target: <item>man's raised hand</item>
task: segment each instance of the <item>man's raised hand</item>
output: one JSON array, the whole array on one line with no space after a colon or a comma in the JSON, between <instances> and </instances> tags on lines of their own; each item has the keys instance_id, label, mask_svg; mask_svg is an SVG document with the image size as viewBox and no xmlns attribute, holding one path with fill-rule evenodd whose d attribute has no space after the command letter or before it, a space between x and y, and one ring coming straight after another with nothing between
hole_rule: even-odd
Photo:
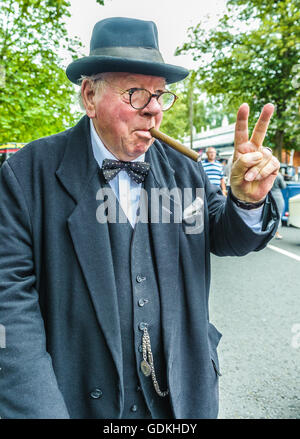
<instances>
[{"instance_id":1,"label":"man's raised hand","mask_svg":"<svg viewBox=\"0 0 300 439\"><path fill-rule=\"evenodd\" d=\"M251 138L248 137L248 123L249 109L248 104L244 103L240 107L237 114L237 119L235 129L233 165L231 172L230 183L232 192L238 199L248 202L257 202L264 199L272 187L280 166L279 161L273 155L270 149L262 146L274 108L273 104L266 104L263 109L253 131Z\"/></svg>"}]
</instances>

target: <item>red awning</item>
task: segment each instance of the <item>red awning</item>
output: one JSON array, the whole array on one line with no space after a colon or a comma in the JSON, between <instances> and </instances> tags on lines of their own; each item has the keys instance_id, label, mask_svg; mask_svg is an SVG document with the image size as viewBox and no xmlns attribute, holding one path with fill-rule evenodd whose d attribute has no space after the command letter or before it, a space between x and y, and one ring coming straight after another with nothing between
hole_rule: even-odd
<instances>
[{"instance_id":1,"label":"red awning","mask_svg":"<svg viewBox=\"0 0 300 439\"><path fill-rule=\"evenodd\" d=\"M23 143L8 143L4 144L0 144L0 154L9 154L14 153L20 149L26 144Z\"/></svg>"},{"instance_id":2,"label":"red awning","mask_svg":"<svg viewBox=\"0 0 300 439\"><path fill-rule=\"evenodd\" d=\"M21 148L9 148L1 149L0 147L0 154L14 153L15 152Z\"/></svg>"}]
</instances>

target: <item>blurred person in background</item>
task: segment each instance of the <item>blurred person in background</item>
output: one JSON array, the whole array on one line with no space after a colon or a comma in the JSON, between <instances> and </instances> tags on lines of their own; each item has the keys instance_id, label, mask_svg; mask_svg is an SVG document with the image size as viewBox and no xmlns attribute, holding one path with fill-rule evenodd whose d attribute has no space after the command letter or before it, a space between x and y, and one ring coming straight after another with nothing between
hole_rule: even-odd
<instances>
[{"instance_id":1,"label":"blurred person in background","mask_svg":"<svg viewBox=\"0 0 300 439\"><path fill-rule=\"evenodd\" d=\"M286 183L285 183L283 175L279 172L274 182L271 192L275 200L280 216L280 220L279 229L282 225L282 223L281 219L284 209L285 205L285 201L281 190L286 188ZM280 234L278 230L277 231L274 238L278 239L282 239L282 235Z\"/></svg>"},{"instance_id":2,"label":"blurred person in background","mask_svg":"<svg viewBox=\"0 0 300 439\"><path fill-rule=\"evenodd\" d=\"M210 181L213 185L220 186L222 191L225 196L227 195L223 166L216 158L216 149L213 147L208 147L206 151L207 157L202 163L203 168L208 177Z\"/></svg>"},{"instance_id":3,"label":"blurred person in background","mask_svg":"<svg viewBox=\"0 0 300 439\"><path fill-rule=\"evenodd\" d=\"M233 162L233 155L231 155L228 160L227 163L224 168L224 172L226 181L226 189L228 192L230 185L230 178L231 170Z\"/></svg>"}]
</instances>

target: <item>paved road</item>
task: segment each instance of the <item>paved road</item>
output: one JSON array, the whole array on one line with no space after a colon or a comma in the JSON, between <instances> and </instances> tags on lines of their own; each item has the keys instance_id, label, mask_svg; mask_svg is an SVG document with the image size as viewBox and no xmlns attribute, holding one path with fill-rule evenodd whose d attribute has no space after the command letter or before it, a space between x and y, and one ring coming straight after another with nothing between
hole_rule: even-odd
<instances>
[{"instance_id":1,"label":"paved road","mask_svg":"<svg viewBox=\"0 0 300 439\"><path fill-rule=\"evenodd\" d=\"M291 419L300 418L300 246L300 229L285 227L281 230L284 237L282 241L273 239L270 243L274 247L285 250L297 256L298 260L277 252L269 247L257 253L252 253L242 258L232 257L223 258L212 256L212 280L210 300L210 319L223 334L218 350L222 375L220 379L220 419L260 419Z\"/></svg>"}]
</instances>

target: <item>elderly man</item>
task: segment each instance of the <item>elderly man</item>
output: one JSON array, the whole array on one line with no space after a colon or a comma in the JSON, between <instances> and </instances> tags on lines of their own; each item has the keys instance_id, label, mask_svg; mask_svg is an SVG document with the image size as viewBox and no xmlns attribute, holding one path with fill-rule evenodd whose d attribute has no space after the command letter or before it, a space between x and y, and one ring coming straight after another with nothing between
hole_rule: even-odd
<instances>
[{"instance_id":1,"label":"elderly man","mask_svg":"<svg viewBox=\"0 0 300 439\"><path fill-rule=\"evenodd\" d=\"M207 157L202 163L203 168L207 175L211 183L215 185L220 186L224 195L226 195L226 186L224 178L223 166L220 162L216 160L216 149L213 147L208 147L206 150Z\"/></svg>"},{"instance_id":2,"label":"elderly man","mask_svg":"<svg viewBox=\"0 0 300 439\"><path fill-rule=\"evenodd\" d=\"M235 154L231 177L231 192L226 200L219 188L210 184L202 166L152 138L149 129L160 126L163 112L171 107L177 98L167 90L166 84L182 80L188 73L185 69L164 63L158 48L156 25L152 22L119 17L99 21L93 30L90 55L71 63L66 74L73 83L80 83L86 114L75 127L61 133L32 142L4 163L0 175L0 324L5 328L6 344L0 351L0 416L6 418L216 418L218 411L218 382L220 371L216 347L222 335L209 320L208 299L210 276L209 251L219 255L242 255L262 249L275 233L279 217L269 192L279 167L278 162L262 144L273 109L271 104L265 106L250 141L247 132L248 106L243 104L237 114ZM193 195L191 204L182 207L178 199L164 206L157 192L171 195L189 193ZM163 221L161 214L154 221L152 214L161 208L169 214L170 221ZM114 203L122 214L117 220L108 212ZM142 218L140 211L142 199L152 207ZM192 224L200 215L202 219L194 230Z\"/></svg>"}]
</instances>

